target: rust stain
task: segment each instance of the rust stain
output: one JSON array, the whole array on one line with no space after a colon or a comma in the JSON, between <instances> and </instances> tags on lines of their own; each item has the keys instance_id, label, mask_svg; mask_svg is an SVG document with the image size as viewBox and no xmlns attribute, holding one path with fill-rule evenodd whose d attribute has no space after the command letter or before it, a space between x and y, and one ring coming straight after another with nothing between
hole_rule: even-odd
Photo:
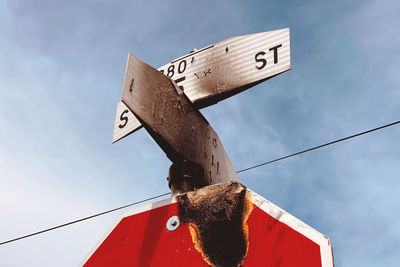
<instances>
[{"instance_id":1,"label":"rust stain","mask_svg":"<svg viewBox=\"0 0 400 267\"><path fill-rule=\"evenodd\" d=\"M179 196L179 209L182 222L187 223L195 249L200 253L209 266L224 267L241 266L247 255L249 244L249 229L247 223L248 218L253 209L253 203L246 198L246 187L236 182L229 182L199 189Z\"/></svg>"},{"instance_id":2,"label":"rust stain","mask_svg":"<svg viewBox=\"0 0 400 267\"><path fill-rule=\"evenodd\" d=\"M189 229L195 249L201 254L203 259L209 264L207 265L212 265L212 264L209 259L205 254L202 249L201 237L200 236L199 230L196 224L192 222L188 224Z\"/></svg>"},{"instance_id":3,"label":"rust stain","mask_svg":"<svg viewBox=\"0 0 400 267\"><path fill-rule=\"evenodd\" d=\"M245 203L244 201L245 206L243 218L243 222L242 226L246 239L246 252L245 256L241 262L240 265L241 266L247 255L248 250L249 246L249 228L247 222L248 219L254 207L254 204L248 199L247 195L247 191L246 190Z\"/></svg>"}]
</instances>

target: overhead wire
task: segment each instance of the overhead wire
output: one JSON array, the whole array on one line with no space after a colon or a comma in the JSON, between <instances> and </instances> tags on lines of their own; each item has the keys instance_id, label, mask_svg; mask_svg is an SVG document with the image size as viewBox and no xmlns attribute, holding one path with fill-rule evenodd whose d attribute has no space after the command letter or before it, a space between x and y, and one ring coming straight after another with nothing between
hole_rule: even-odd
<instances>
[{"instance_id":1,"label":"overhead wire","mask_svg":"<svg viewBox=\"0 0 400 267\"><path fill-rule=\"evenodd\" d=\"M50 231L70 225L87 220L93 218L103 215L132 206L158 198L171 194L169 193L170 192L166 193L155 196L139 201L119 207L102 212L95 214L79 219L62 224L49 228L36 232L22 236L12 239L6 241L0 242L0 245L2 245L30 237Z\"/></svg>"},{"instance_id":2,"label":"overhead wire","mask_svg":"<svg viewBox=\"0 0 400 267\"><path fill-rule=\"evenodd\" d=\"M268 161L249 167L236 171L239 173L247 171L263 166L282 160L302 154L308 152L327 146L347 140L353 138L366 134L392 126L400 123L400 121L390 123L368 130L354 134L353 135L331 141L327 143L309 148L301 151ZM12 239L1 242L0 241L0 245L2 245L37 235L60 228L80 222L94 218L103 215L126 208L132 206L158 198L172 194L168 192L139 201L119 207L102 212L79 219L49 228L36 232L22 236Z\"/></svg>"},{"instance_id":3,"label":"overhead wire","mask_svg":"<svg viewBox=\"0 0 400 267\"><path fill-rule=\"evenodd\" d=\"M388 127L395 125L400 123L400 121L396 121L396 122L391 123L381 126L349 136L342 138L320 145L307 149L291 154L272 160L265 162L249 167L237 171L237 173L239 173L247 171L266 165L285 159L305 153L314 150L327 146L340 142L369 133Z\"/></svg>"}]
</instances>

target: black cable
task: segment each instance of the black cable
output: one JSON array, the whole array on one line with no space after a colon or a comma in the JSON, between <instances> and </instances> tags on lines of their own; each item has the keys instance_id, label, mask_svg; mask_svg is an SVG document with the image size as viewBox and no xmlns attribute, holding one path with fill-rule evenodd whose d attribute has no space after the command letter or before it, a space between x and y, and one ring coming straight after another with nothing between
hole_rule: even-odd
<instances>
[{"instance_id":1,"label":"black cable","mask_svg":"<svg viewBox=\"0 0 400 267\"><path fill-rule=\"evenodd\" d=\"M63 227L83 221L99 216L116 211L122 209L135 205L151 200L164 196L171 194L169 193L165 193L160 195L159 195L142 200L116 208L99 213L89 216L76 220L56 226L43 230L16 238L5 241L0 243L0 245L2 245L22 239L26 238L43 233Z\"/></svg>"},{"instance_id":2,"label":"black cable","mask_svg":"<svg viewBox=\"0 0 400 267\"><path fill-rule=\"evenodd\" d=\"M398 124L400 121L397 121L392 123L388 124L372 129L362 132L346 137L329 142L321 145L317 146L298 152L285 156L269 161L255 165L254 166L239 170L237 173L243 172L256 168L275 162L295 156L311 151L317 149L330 145L343 141L362 135L388 127Z\"/></svg>"},{"instance_id":3,"label":"black cable","mask_svg":"<svg viewBox=\"0 0 400 267\"><path fill-rule=\"evenodd\" d=\"M346 137L339 139L317 146L298 152L282 157L269 161L252 166L241 170L237 171L237 173L244 172L256 168L291 157L295 156L317 149L343 141L362 135L369 133L388 127L395 125L400 123L400 120L392 123L388 124L372 129L362 132ZM142 203L151 200L164 196L171 194L169 193L166 193L149 198L136 202L116 208L86 217L73 221L53 227L27 235L1 242L0 245L2 245L22 239L26 238L46 232L70 225L109 213L128 207Z\"/></svg>"}]
</instances>

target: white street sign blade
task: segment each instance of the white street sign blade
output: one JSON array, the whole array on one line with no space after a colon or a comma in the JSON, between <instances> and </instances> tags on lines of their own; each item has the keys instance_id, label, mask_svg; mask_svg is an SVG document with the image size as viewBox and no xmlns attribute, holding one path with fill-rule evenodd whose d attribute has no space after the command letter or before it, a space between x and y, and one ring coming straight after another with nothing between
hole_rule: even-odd
<instances>
[{"instance_id":1,"label":"white street sign blade","mask_svg":"<svg viewBox=\"0 0 400 267\"><path fill-rule=\"evenodd\" d=\"M174 81L184 91L187 96L197 108L201 108L209 106L238 93L279 74L291 69L290 34L289 28L241 36L231 38L195 51L172 61L165 65L161 66L158 70ZM126 131L124 136L118 129L114 128L114 133L113 142L117 141L134 131ZM128 120L126 129L139 129L137 120ZM123 110L117 109L116 120L115 125L120 124ZM115 138L116 131L119 135ZM134 125L129 125L134 122Z\"/></svg>"},{"instance_id":2,"label":"white street sign blade","mask_svg":"<svg viewBox=\"0 0 400 267\"><path fill-rule=\"evenodd\" d=\"M225 99L267 79L291 69L290 44L290 37L289 28L279 30L240 36L231 38L218 43L190 53L171 62L159 68L159 70L182 87L189 99L199 107L203 107L211 105L221 100Z\"/></svg>"},{"instance_id":3,"label":"white street sign blade","mask_svg":"<svg viewBox=\"0 0 400 267\"><path fill-rule=\"evenodd\" d=\"M112 143L113 143L134 132L142 127L140 123L126 105L121 101L120 101L117 106L115 122Z\"/></svg>"}]
</instances>

